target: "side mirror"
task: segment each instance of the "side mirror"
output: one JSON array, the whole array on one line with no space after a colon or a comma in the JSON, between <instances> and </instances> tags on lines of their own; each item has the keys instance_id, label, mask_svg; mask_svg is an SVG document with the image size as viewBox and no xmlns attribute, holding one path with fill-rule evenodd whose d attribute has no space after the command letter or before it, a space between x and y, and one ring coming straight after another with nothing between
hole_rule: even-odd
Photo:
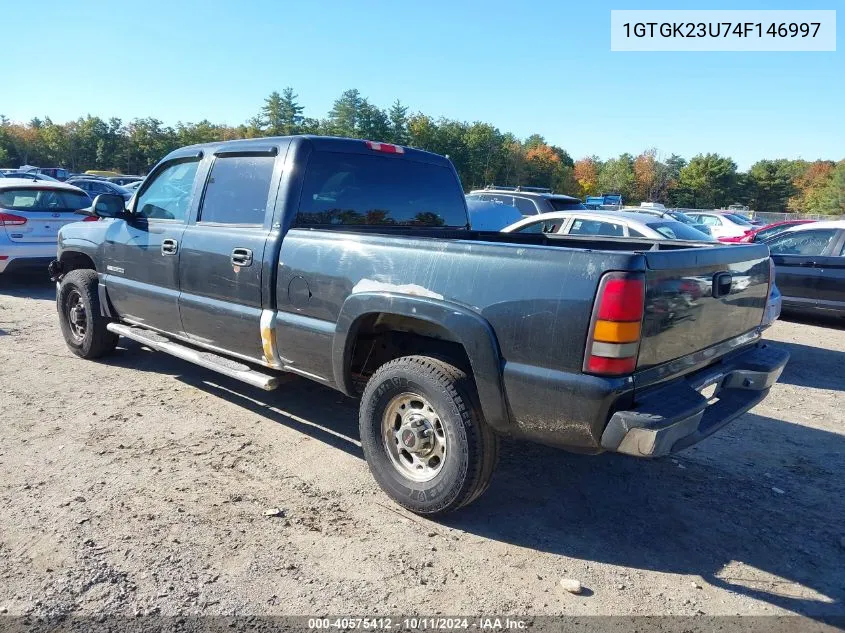
<instances>
[{"instance_id":1,"label":"side mirror","mask_svg":"<svg viewBox=\"0 0 845 633\"><path fill-rule=\"evenodd\" d=\"M99 194L94 199L91 207L78 210L82 214L97 217L113 218L125 215L125 208L126 202L122 195L112 194Z\"/></svg>"}]
</instances>

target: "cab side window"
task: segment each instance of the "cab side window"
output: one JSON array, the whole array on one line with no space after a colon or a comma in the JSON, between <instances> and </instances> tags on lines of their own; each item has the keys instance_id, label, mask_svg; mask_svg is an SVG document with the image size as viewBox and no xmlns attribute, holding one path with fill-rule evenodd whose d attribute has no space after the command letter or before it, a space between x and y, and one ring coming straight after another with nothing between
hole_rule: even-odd
<instances>
[{"instance_id":1,"label":"cab side window","mask_svg":"<svg viewBox=\"0 0 845 633\"><path fill-rule=\"evenodd\" d=\"M178 220L185 223L190 205L192 191L199 163L197 159L174 162L168 165L158 172L139 195L135 207L137 216L152 219Z\"/></svg>"},{"instance_id":2,"label":"cab side window","mask_svg":"<svg viewBox=\"0 0 845 633\"><path fill-rule=\"evenodd\" d=\"M275 160L274 156L224 156L216 158L207 182L198 221L206 223L251 225L262 225L264 221Z\"/></svg>"}]
</instances>

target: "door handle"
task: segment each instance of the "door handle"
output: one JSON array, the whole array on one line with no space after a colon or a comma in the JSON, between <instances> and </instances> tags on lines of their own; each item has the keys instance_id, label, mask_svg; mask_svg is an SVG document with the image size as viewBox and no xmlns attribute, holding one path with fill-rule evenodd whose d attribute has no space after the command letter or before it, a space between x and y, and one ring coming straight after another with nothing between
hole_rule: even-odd
<instances>
[{"instance_id":1,"label":"door handle","mask_svg":"<svg viewBox=\"0 0 845 633\"><path fill-rule=\"evenodd\" d=\"M168 238L161 241L161 255L172 255L177 253L178 247L178 242L173 239Z\"/></svg>"},{"instance_id":2,"label":"door handle","mask_svg":"<svg viewBox=\"0 0 845 633\"><path fill-rule=\"evenodd\" d=\"M800 266L805 267L813 267L817 266L817 262L813 261L807 261L801 263Z\"/></svg>"},{"instance_id":3,"label":"door handle","mask_svg":"<svg viewBox=\"0 0 845 633\"><path fill-rule=\"evenodd\" d=\"M253 261L253 253L251 249L237 247L239 248L234 248L231 254L231 263L236 266L243 267L251 266Z\"/></svg>"}]
</instances>

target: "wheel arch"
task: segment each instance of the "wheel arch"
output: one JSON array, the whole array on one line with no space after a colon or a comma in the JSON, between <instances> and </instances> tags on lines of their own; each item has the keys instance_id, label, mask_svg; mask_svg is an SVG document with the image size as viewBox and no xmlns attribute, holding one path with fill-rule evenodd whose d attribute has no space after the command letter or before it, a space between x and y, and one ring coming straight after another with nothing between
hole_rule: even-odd
<instances>
[{"instance_id":1,"label":"wheel arch","mask_svg":"<svg viewBox=\"0 0 845 633\"><path fill-rule=\"evenodd\" d=\"M61 270L63 274L79 269L91 269L96 271L96 266L94 260L90 254L80 250L64 249L59 256L59 260L62 266Z\"/></svg>"},{"instance_id":2,"label":"wheel arch","mask_svg":"<svg viewBox=\"0 0 845 633\"><path fill-rule=\"evenodd\" d=\"M501 356L497 339L491 325L478 314L456 304L431 298L383 292L367 292L350 295L341 308L332 345L332 366L335 383L339 389L348 395L355 394L354 378L351 369L355 345L362 331L374 323L379 323L389 332L399 331L443 343L435 347L462 351L471 371L485 420L500 433L509 433L510 419L503 385Z\"/></svg>"},{"instance_id":3,"label":"wheel arch","mask_svg":"<svg viewBox=\"0 0 845 633\"><path fill-rule=\"evenodd\" d=\"M103 277L96 264L97 256L93 243L83 240L65 238L61 243L61 249L58 257L61 275L64 275L74 270L81 269L91 269L98 273L99 281L97 288L101 315L106 317L113 318L115 314L107 293Z\"/></svg>"}]
</instances>

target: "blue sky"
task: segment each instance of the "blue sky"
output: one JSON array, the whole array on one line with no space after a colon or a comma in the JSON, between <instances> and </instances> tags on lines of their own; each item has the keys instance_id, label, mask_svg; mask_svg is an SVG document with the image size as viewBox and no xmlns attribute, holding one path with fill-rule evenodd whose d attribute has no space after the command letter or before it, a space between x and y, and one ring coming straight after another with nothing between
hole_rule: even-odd
<instances>
[{"instance_id":1,"label":"blue sky","mask_svg":"<svg viewBox=\"0 0 845 633\"><path fill-rule=\"evenodd\" d=\"M323 117L342 90L353 87L383 108L399 97L413 111L469 121L481 120L522 137L537 132L577 157L594 154L603 158L656 146L662 155L716 152L733 157L742 170L760 158L845 158L845 13L839 12L837 53L610 53L610 9L805 8L801 2L696 2L572 2L545 0L515 2L426 0L422 2L146 0L142 3L80 2L45 2L35 10L26 2L3 3L3 62L0 66L0 113L16 121L45 115L59 122L87 114L123 118L154 116L169 124L204 119L238 125L258 111L266 94L292 85L309 116ZM828 0L812 4L814 9L832 9L842 4Z\"/></svg>"}]
</instances>

